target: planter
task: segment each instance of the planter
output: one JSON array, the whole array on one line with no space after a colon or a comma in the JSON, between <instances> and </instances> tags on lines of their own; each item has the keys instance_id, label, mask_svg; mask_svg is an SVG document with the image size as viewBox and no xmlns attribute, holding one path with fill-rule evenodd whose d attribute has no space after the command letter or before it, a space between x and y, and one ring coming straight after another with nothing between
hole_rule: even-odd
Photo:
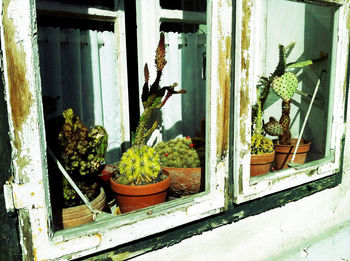
<instances>
[{"instance_id":1,"label":"planter","mask_svg":"<svg viewBox=\"0 0 350 261\"><path fill-rule=\"evenodd\" d=\"M152 184L135 186L119 184L114 181L112 177L110 180L110 185L112 190L116 193L115 195L118 205L120 209L121 213L124 213L143 208L161 203L165 201L167 196L167 192L170 185L171 175L166 171L162 172L169 177L160 182Z\"/></svg>"},{"instance_id":2,"label":"planter","mask_svg":"<svg viewBox=\"0 0 350 261\"><path fill-rule=\"evenodd\" d=\"M99 179L103 180L107 186L108 185L109 185L110 178L114 176L117 170L117 167L112 165L106 165L99 175L98 174Z\"/></svg>"},{"instance_id":3,"label":"planter","mask_svg":"<svg viewBox=\"0 0 350 261\"><path fill-rule=\"evenodd\" d=\"M77 226L85 224L93 221L93 214L85 204L73 207L65 208L62 209L62 219L63 229ZM105 192L103 188L101 188L100 193L95 199L90 202L91 206L95 209L98 210L102 210L105 208L106 204L106 196Z\"/></svg>"},{"instance_id":4,"label":"planter","mask_svg":"<svg viewBox=\"0 0 350 261\"><path fill-rule=\"evenodd\" d=\"M171 180L169 190L169 195L176 197L180 197L181 196L194 194L199 192L201 187L201 168L178 168L166 167L162 167L162 169L168 171L171 175Z\"/></svg>"},{"instance_id":5,"label":"planter","mask_svg":"<svg viewBox=\"0 0 350 261\"><path fill-rule=\"evenodd\" d=\"M291 139L291 145L282 145L278 144L278 140L274 140L275 157L274 165L273 166L275 170L278 170L288 168L288 164L291 160L294 152L295 146L297 142L297 139ZM302 139L300 142L298 149L295 156L294 163L303 164L305 163L306 157L309 150L310 150L311 142Z\"/></svg>"},{"instance_id":6,"label":"planter","mask_svg":"<svg viewBox=\"0 0 350 261\"><path fill-rule=\"evenodd\" d=\"M272 162L274 161L275 155L275 151L272 151L274 152L255 155L251 154L250 169L250 176L252 177L265 174L269 172L270 172Z\"/></svg>"}]
</instances>

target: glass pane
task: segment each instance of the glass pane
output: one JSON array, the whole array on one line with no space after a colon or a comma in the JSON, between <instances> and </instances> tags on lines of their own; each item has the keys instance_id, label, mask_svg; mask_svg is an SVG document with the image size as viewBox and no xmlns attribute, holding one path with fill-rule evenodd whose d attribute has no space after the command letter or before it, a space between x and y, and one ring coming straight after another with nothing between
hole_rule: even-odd
<instances>
[{"instance_id":1,"label":"glass pane","mask_svg":"<svg viewBox=\"0 0 350 261\"><path fill-rule=\"evenodd\" d=\"M259 95L262 107L262 122L258 119L258 102L252 110L254 126L251 133L261 133L274 141L275 155L272 170L275 170L288 167L288 163L293 156L294 149L287 145L292 144L296 147L299 135L303 134L295 157L292 163L300 164L325 157L329 153L328 142L330 122L328 117L331 113L333 86L330 85L332 76L333 28L336 8L289 1L273 0L262 1L260 12L261 25L259 33L260 39L258 44L259 62L256 66L257 70L256 81L259 88ZM257 148L252 145L252 153L262 153L269 145ZM259 144L261 140L253 134L252 144ZM307 115L314 91L316 95L308 116ZM319 78L320 80L319 88L315 88ZM302 127L306 118L305 128Z\"/></svg>"}]
</instances>

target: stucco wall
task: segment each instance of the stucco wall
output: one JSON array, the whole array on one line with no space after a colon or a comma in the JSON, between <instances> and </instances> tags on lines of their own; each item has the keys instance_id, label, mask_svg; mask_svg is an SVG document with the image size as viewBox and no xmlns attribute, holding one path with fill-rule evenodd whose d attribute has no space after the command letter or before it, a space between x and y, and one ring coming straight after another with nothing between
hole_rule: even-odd
<instances>
[{"instance_id":1,"label":"stucco wall","mask_svg":"<svg viewBox=\"0 0 350 261\"><path fill-rule=\"evenodd\" d=\"M175 245L142 255L133 259L138 261L145 260L236 260L242 261L247 260L350 260L350 156L350 131L348 127L345 144L343 179L341 185L334 188L328 189L279 208L273 209L262 214L246 218L230 225L226 225L182 241ZM319 250L324 251L325 255L319 255Z\"/></svg>"}]
</instances>

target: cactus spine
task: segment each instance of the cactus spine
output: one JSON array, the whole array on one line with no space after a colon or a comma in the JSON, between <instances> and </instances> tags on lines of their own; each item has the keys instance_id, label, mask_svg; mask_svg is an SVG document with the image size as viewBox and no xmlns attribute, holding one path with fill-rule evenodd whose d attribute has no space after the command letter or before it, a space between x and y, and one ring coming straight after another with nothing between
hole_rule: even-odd
<instances>
[{"instance_id":1,"label":"cactus spine","mask_svg":"<svg viewBox=\"0 0 350 261\"><path fill-rule=\"evenodd\" d=\"M123 155L119 164L119 174L116 180L119 184L130 185L143 185L147 184L154 183L161 181L160 173L161 167L159 161L159 156L156 152L155 149L146 145L140 145L142 146L135 145L126 151Z\"/></svg>"},{"instance_id":2,"label":"cactus spine","mask_svg":"<svg viewBox=\"0 0 350 261\"><path fill-rule=\"evenodd\" d=\"M170 140L166 142L161 142L155 147L156 151L160 156L160 161L162 166L178 168L195 168L200 166L200 161L199 156L190 137L179 138Z\"/></svg>"}]
</instances>

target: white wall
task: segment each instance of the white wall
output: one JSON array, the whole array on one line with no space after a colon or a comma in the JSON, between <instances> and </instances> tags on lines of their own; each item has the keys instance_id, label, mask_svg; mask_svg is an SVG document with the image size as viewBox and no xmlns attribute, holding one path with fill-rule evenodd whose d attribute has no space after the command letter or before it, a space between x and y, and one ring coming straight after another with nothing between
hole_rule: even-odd
<instances>
[{"instance_id":1,"label":"white wall","mask_svg":"<svg viewBox=\"0 0 350 261\"><path fill-rule=\"evenodd\" d=\"M342 184L334 188L325 190L295 202L290 203L282 207L271 210L258 215L249 217L232 224L226 225L182 241L175 245L134 258L135 261L150 260L237 260L241 261L264 260L315 260L320 261L327 260L350 260L350 152L350 131L347 127L346 143L344 157L344 170Z\"/></svg>"}]
</instances>

